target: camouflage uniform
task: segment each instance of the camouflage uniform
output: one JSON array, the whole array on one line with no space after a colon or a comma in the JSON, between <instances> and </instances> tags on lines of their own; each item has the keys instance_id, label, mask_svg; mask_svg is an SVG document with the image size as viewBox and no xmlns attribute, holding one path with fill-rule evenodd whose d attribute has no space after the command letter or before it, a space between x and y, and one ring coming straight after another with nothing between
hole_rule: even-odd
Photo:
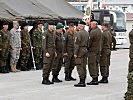
<instances>
[{"instance_id":1,"label":"camouflage uniform","mask_svg":"<svg viewBox=\"0 0 133 100\"><path fill-rule=\"evenodd\" d=\"M0 50L1 48L0 53L0 67L4 67L8 64L6 64L7 57L8 59L9 49L9 33L10 35L9 31L4 31L3 29L1 30L0 31Z\"/></svg>"},{"instance_id":2,"label":"camouflage uniform","mask_svg":"<svg viewBox=\"0 0 133 100\"><path fill-rule=\"evenodd\" d=\"M129 64L128 71L131 72L133 71L133 28L129 33L129 39L130 43L129 54L130 59Z\"/></svg>"},{"instance_id":3,"label":"camouflage uniform","mask_svg":"<svg viewBox=\"0 0 133 100\"><path fill-rule=\"evenodd\" d=\"M21 70L29 70L27 68L27 64L29 59L30 53L30 42L29 38L30 40L29 34L27 30L22 30L21 33L21 42L22 46L21 55Z\"/></svg>"},{"instance_id":4,"label":"camouflage uniform","mask_svg":"<svg viewBox=\"0 0 133 100\"><path fill-rule=\"evenodd\" d=\"M11 53L10 66L13 66L17 64L20 54L21 46L21 40L20 31L17 30L13 28L13 29L10 30L10 34L11 32L10 36L10 40L11 52L10 50Z\"/></svg>"},{"instance_id":5,"label":"camouflage uniform","mask_svg":"<svg viewBox=\"0 0 133 100\"><path fill-rule=\"evenodd\" d=\"M101 50L100 63L100 70L102 78L102 80L98 81L102 83L104 82L108 83L108 80L107 79L109 75L109 70L110 62L111 48L112 38L111 34L108 30L104 30L102 34Z\"/></svg>"},{"instance_id":6,"label":"camouflage uniform","mask_svg":"<svg viewBox=\"0 0 133 100\"><path fill-rule=\"evenodd\" d=\"M41 69L42 67L42 31L38 30L40 29L35 29L33 32L33 34L31 34L32 41L33 51L35 61L36 67L37 69Z\"/></svg>"}]
</instances>

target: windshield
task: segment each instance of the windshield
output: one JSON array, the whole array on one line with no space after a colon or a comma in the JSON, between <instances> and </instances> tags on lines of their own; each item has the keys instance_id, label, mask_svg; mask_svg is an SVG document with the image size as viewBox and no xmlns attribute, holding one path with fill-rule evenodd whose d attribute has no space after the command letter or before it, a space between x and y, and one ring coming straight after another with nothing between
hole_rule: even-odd
<instances>
[{"instance_id":1,"label":"windshield","mask_svg":"<svg viewBox=\"0 0 133 100\"><path fill-rule=\"evenodd\" d=\"M126 29L125 15L124 14L120 12L116 12L116 18L117 16L116 20L116 24L115 29L117 31L125 31Z\"/></svg>"}]
</instances>

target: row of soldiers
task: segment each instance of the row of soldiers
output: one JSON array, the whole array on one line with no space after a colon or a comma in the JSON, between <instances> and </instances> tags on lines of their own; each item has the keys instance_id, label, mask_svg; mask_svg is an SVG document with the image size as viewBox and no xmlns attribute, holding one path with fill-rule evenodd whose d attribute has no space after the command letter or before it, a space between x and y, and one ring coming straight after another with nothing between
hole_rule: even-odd
<instances>
[{"instance_id":1,"label":"row of soldiers","mask_svg":"<svg viewBox=\"0 0 133 100\"><path fill-rule=\"evenodd\" d=\"M30 51L32 51L31 54L31 59L34 60L33 62L37 69L41 69L43 65L43 75L42 73L43 79L42 84L46 84L49 85L54 83L55 82L63 82L58 77L60 71L63 63L64 61L65 71L65 80L68 81L72 81L76 80L76 79L72 77L72 72L74 68L75 64L76 65L79 76L80 81L79 83L74 85L74 86L79 87L84 87L86 86L85 82L86 78L86 65L88 65L89 72L91 77L92 77L92 81L86 84L91 85L97 85L100 83L108 83L109 69L110 62L111 48L112 37L108 29L108 25L103 23L102 28L103 32L98 28L97 24L98 23L94 21L90 23L90 30L88 33L84 28L86 23L82 21L79 22L75 32L74 24L70 22L69 27L67 32L63 34L63 29L62 24L58 23L55 30L55 26L54 28L55 23L50 21L48 24L48 29L43 33L42 34L42 29L43 23L39 21L39 22L35 23L35 24L29 35L28 28L28 23L24 22L21 26L21 31L18 30L19 26L19 22L13 22L13 29L11 29L9 33L8 28L8 23L6 22L3 23L3 28L0 32L0 66L1 72L6 72L6 62L8 55L9 47L10 49L10 61L11 71L13 72L17 72L16 66L20 55L20 65L21 70L28 70L27 67L30 55ZM102 76L103 76L101 80L99 81L98 82L99 70L99 64L100 66L100 71ZM49 80L49 76L51 71L53 76L52 81Z\"/></svg>"}]
</instances>

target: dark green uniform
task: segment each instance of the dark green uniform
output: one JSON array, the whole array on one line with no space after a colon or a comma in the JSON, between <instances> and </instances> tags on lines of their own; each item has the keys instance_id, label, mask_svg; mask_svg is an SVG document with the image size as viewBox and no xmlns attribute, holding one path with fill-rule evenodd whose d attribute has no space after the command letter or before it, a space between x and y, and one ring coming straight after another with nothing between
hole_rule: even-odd
<instances>
[{"instance_id":1,"label":"dark green uniform","mask_svg":"<svg viewBox=\"0 0 133 100\"><path fill-rule=\"evenodd\" d=\"M6 65L6 61L8 57L9 51L9 35L10 35L9 31L4 31L3 29L1 30L0 31L0 50L1 48L0 53L0 66L1 68L5 68Z\"/></svg>"},{"instance_id":2,"label":"dark green uniform","mask_svg":"<svg viewBox=\"0 0 133 100\"><path fill-rule=\"evenodd\" d=\"M42 31L38 30L40 29L36 29L33 31L32 38L31 36L32 40L33 52L36 66L36 69L41 69L42 67Z\"/></svg>"},{"instance_id":3,"label":"dark green uniform","mask_svg":"<svg viewBox=\"0 0 133 100\"><path fill-rule=\"evenodd\" d=\"M108 30L104 30L102 34L102 40L101 44L102 42L101 46L101 50L100 63L100 69L101 75L104 77L102 78L107 78L109 75L109 70L110 62L111 48L112 38L111 34Z\"/></svg>"},{"instance_id":4,"label":"dark green uniform","mask_svg":"<svg viewBox=\"0 0 133 100\"><path fill-rule=\"evenodd\" d=\"M63 58L63 46L64 48L63 43L63 37L61 33L57 33L56 31L55 36L55 47L57 55L58 56L54 58L54 61L52 69L52 74L56 76L58 76L62 66Z\"/></svg>"},{"instance_id":5,"label":"dark green uniform","mask_svg":"<svg viewBox=\"0 0 133 100\"><path fill-rule=\"evenodd\" d=\"M110 32L112 36L112 41L111 48L112 50L116 50L116 38L115 40L116 34L114 29L111 29Z\"/></svg>"},{"instance_id":6,"label":"dark green uniform","mask_svg":"<svg viewBox=\"0 0 133 100\"><path fill-rule=\"evenodd\" d=\"M21 57L21 70L28 70L27 65L29 59L30 53L30 42L29 38L30 40L29 34L27 30L22 30L21 33L21 48L22 46L21 54L20 59Z\"/></svg>"},{"instance_id":7,"label":"dark green uniform","mask_svg":"<svg viewBox=\"0 0 133 100\"><path fill-rule=\"evenodd\" d=\"M85 82L86 76L86 71L87 57L87 48L89 36L88 32L87 32L83 29L77 32L79 33L76 34L75 41L75 46L74 55L78 55L77 56L75 59L75 63L77 67L77 71L79 75L80 80Z\"/></svg>"},{"instance_id":8,"label":"dark green uniform","mask_svg":"<svg viewBox=\"0 0 133 100\"><path fill-rule=\"evenodd\" d=\"M133 71L133 28L129 33L129 37L130 45L129 52L130 50L129 55L130 58L128 71L131 72Z\"/></svg>"},{"instance_id":9,"label":"dark green uniform","mask_svg":"<svg viewBox=\"0 0 133 100\"><path fill-rule=\"evenodd\" d=\"M89 48L88 53L88 67L90 75L93 79L92 81L93 83L93 81L97 83L96 84L98 83L98 67L100 56L101 46L101 42L102 34L100 29L96 26L95 28L91 30L89 36L90 34L89 39L89 45L88 50Z\"/></svg>"},{"instance_id":10,"label":"dark green uniform","mask_svg":"<svg viewBox=\"0 0 133 100\"><path fill-rule=\"evenodd\" d=\"M68 32L69 33L65 33L64 38L65 36L64 49L64 53L67 53L67 56L64 57L65 61L65 72L66 75L65 78L66 81L68 76L70 79L70 76L72 80L71 74L73 69L74 69L75 64L74 61L75 63L74 54L74 44L75 36L74 35L76 34L72 33Z\"/></svg>"},{"instance_id":11,"label":"dark green uniform","mask_svg":"<svg viewBox=\"0 0 133 100\"><path fill-rule=\"evenodd\" d=\"M47 78L48 80L48 78L53 66L53 63L55 55L55 38L54 31L50 31L49 29L47 30L43 33L43 38L42 36L43 40L43 46L44 54L43 52L44 59L43 63L44 61L43 70L43 76L42 74L43 78ZM50 57L46 57L46 53L49 53L50 55Z\"/></svg>"}]
</instances>

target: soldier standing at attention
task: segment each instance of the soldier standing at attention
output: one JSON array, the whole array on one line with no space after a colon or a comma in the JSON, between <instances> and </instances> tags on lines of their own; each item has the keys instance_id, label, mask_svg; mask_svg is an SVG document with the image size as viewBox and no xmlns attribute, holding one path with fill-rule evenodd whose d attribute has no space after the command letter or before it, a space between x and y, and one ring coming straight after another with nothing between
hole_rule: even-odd
<instances>
[{"instance_id":1,"label":"soldier standing at attention","mask_svg":"<svg viewBox=\"0 0 133 100\"><path fill-rule=\"evenodd\" d=\"M20 55L21 45L21 37L19 29L18 31L19 25L20 24L16 21L13 22L13 27L10 31L10 43L11 51L10 49L11 55L10 63L11 69L11 71L14 72L18 72L20 71L16 69L16 65L18 61Z\"/></svg>"},{"instance_id":2,"label":"soldier standing at attention","mask_svg":"<svg viewBox=\"0 0 133 100\"><path fill-rule=\"evenodd\" d=\"M96 21L92 21L90 24L91 32L90 30L89 39L88 54L88 67L91 78L92 76L92 81L86 84L89 85L98 85L98 71L99 73L98 68L99 70L98 66L100 58L101 45L102 33L100 29L98 28L97 23Z\"/></svg>"},{"instance_id":3,"label":"soldier standing at attention","mask_svg":"<svg viewBox=\"0 0 133 100\"><path fill-rule=\"evenodd\" d=\"M43 23L39 21L37 23L37 28L33 30L33 34L31 34L32 36L31 35L32 40L33 52L35 61L36 69L37 70L43 69L42 68L42 61L43 63L42 58L42 29Z\"/></svg>"},{"instance_id":4,"label":"soldier standing at attention","mask_svg":"<svg viewBox=\"0 0 133 100\"><path fill-rule=\"evenodd\" d=\"M129 54L130 62L129 60L129 65L128 72L132 72L133 70L133 26L132 24L132 29L129 33L129 39L130 43Z\"/></svg>"},{"instance_id":5,"label":"soldier standing at attention","mask_svg":"<svg viewBox=\"0 0 133 100\"><path fill-rule=\"evenodd\" d=\"M63 38L62 27L63 29L62 24L58 24L56 25L55 40L55 47L57 56L54 58L54 61L52 69L53 79L52 77L52 82L56 82L57 83L62 82L62 80L59 80L58 77L60 71L63 63Z\"/></svg>"},{"instance_id":6,"label":"soldier standing at attention","mask_svg":"<svg viewBox=\"0 0 133 100\"><path fill-rule=\"evenodd\" d=\"M109 71L110 62L111 48L112 38L111 34L108 29L108 24L103 24L101 28L102 28L103 32L102 33L102 39L101 44L102 42L101 46L101 50L100 63L100 70L102 78L99 82L100 83L108 83Z\"/></svg>"},{"instance_id":7,"label":"soldier standing at attention","mask_svg":"<svg viewBox=\"0 0 133 100\"><path fill-rule=\"evenodd\" d=\"M75 36L74 38L75 33L74 30L75 32L74 28L74 24L72 23L69 24L69 29L64 35L65 39L64 46L64 51L65 65L65 80L67 81L71 81L71 80L75 81L76 79L72 77L72 70L73 70L75 65L74 52L74 44Z\"/></svg>"},{"instance_id":8,"label":"soldier standing at attention","mask_svg":"<svg viewBox=\"0 0 133 100\"><path fill-rule=\"evenodd\" d=\"M30 54L30 40L28 39L30 39L28 31L28 23L24 22L23 22L21 26L21 47L22 47L20 59L21 67L21 71L25 71L29 70L27 67L28 61Z\"/></svg>"},{"instance_id":9,"label":"soldier standing at attention","mask_svg":"<svg viewBox=\"0 0 133 100\"><path fill-rule=\"evenodd\" d=\"M43 71L42 78L43 76L42 84L48 85L53 84L55 84L49 80L49 75L52 69L53 65L54 57L56 56L55 43L54 27L54 22L49 22L48 29L44 32L42 37L43 41L43 48L44 52L43 53L44 61L42 62L44 62L43 67Z\"/></svg>"},{"instance_id":10,"label":"soldier standing at attention","mask_svg":"<svg viewBox=\"0 0 133 100\"><path fill-rule=\"evenodd\" d=\"M7 60L9 52L9 36L10 34L8 30L9 23L7 22L3 22L3 26L2 24L3 27L1 31L0 29L0 73L9 73L6 66L7 64L6 60Z\"/></svg>"},{"instance_id":11,"label":"soldier standing at attention","mask_svg":"<svg viewBox=\"0 0 133 100\"><path fill-rule=\"evenodd\" d=\"M76 35L75 40L75 49L74 51L75 63L77 67L77 71L79 75L80 81L79 83L74 85L76 87L84 87L86 86L85 82L86 76L86 71L87 57L87 48L89 36L89 33L88 32L84 30L84 27L86 23L82 21L80 21L80 23L78 25L79 30Z\"/></svg>"}]
</instances>

